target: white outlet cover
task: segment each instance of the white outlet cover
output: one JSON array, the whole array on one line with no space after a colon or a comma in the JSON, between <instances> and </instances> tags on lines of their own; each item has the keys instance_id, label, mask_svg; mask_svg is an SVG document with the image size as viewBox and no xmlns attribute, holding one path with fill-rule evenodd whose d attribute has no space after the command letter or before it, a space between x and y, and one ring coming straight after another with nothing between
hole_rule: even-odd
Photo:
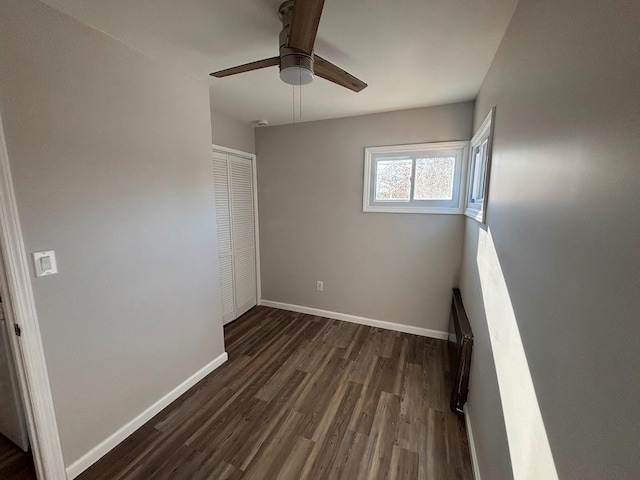
<instances>
[{"instance_id":1,"label":"white outlet cover","mask_svg":"<svg viewBox=\"0 0 640 480\"><path fill-rule=\"evenodd\" d=\"M51 251L34 252L33 254L34 268L36 277L46 276L58 273L57 264L55 256L55 251L51 250Z\"/></svg>"}]
</instances>

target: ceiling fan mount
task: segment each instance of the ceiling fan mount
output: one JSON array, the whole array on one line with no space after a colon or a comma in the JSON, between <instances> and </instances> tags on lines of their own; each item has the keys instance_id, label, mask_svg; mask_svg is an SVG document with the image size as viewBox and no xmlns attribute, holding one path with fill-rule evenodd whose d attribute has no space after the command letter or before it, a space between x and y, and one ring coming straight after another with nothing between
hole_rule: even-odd
<instances>
[{"instance_id":1,"label":"ceiling fan mount","mask_svg":"<svg viewBox=\"0 0 640 480\"><path fill-rule=\"evenodd\" d=\"M283 25L288 25L293 12L293 8L294 0L286 0L278 7L278 15Z\"/></svg>"},{"instance_id":2,"label":"ceiling fan mount","mask_svg":"<svg viewBox=\"0 0 640 480\"><path fill-rule=\"evenodd\" d=\"M324 0L287 0L281 4L278 10L278 15L283 25L279 38L279 56L253 62L212 73L211 76L220 78L236 74L278 65L280 72L280 77L283 82L293 85L304 85L312 82L316 75L353 91L358 92L365 88L367 84L314 53L313 48L322 11L324 4Z\"/></svg>"},{"instance_id":3,"label":"ceiling fan mount","mask_svg":"<svg viewBox=\"0 0 640 480\"><path fill-rule=\"evenodd\" d=\"M312 82L314 78L314 63L312 54L307 54L296 49L288 47L291 19L293 14L294 0L287 0L279 6L278 14L283 26L279 36L279 61L280 77L283 82L293 85L305 85Z\"/></svg>"}]
</instances>

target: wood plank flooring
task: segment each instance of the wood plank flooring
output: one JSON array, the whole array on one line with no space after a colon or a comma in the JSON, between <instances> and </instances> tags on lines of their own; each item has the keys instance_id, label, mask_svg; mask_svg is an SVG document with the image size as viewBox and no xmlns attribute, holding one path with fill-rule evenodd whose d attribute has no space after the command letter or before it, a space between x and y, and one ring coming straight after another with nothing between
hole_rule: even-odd
<instances>
[{"instance_id":1,"label":"wood plank flooring","mask_svg":"<svg viewBox=\"0 0 640 480\"><path fill-rule=\"evenodd\" d=\"M33 460L30 453L25 453L2 435L0 435L0 479L5 480L36 480L36 475Z\"/></svg>"},{"instance_id":2,"label":"wood plank flooring","mask_svg":"<svg viewBox=\"0 0 640 480\"><path fill-rule=\"evenodd\" d=\"M229 361L200 382L80 476L80 480L157 479L347 479L351 480L370 479L473 479L464 423L448 409L449 378L446 342L264 307L257 307L224 329Z\"/></svg>"}]
</instances>

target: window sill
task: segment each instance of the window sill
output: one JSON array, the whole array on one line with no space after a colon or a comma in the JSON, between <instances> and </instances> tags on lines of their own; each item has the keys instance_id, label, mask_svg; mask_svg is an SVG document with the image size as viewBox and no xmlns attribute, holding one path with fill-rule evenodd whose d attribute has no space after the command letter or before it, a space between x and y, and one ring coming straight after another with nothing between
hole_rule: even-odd
<instances>
[{"instance_id":1,"label":"window sill","mask_svg":"<svg viewBox=\"0 0 640 480\"><path fill-rule=\"evenodd\" d=\"M462 209L455 207L406 207L384 206L366 206L362 209L364 213L398 213L429 214L461 215L463 213Z\"/></svg>"},{"instance_id":2,"label":"window sill","mask_svg":"<svg viewBox=\"0 0 640 480\"><path fill-rule=\"evenodd\" d=\"M479 222L480 223L485 223L484 214L484 208L478 209L467 207L464 212L464 215Z\"/></svg>"}]
</instances>

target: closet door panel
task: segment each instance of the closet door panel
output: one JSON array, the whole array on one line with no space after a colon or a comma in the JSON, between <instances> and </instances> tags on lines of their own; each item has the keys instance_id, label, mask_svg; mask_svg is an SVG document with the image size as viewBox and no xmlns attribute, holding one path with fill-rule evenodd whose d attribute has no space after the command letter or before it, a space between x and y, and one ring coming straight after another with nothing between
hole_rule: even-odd
<instances>
[{"instance_id":1,"label":"closet door panel","mask_svg":"<svg viewBox=\"0 0 640 480\"><path fill-rule=\"evenodd\" d=\"M238 317L256 305L256 283L255 260L255 251L244 250L234 256L234 273L236 281L236 314Z\"/></svg>"},{"instance_id":2,"label":"closet door panel","mask_svg":"<svg viewBox=\"0 0 640 480\"><path fill-rule=\"evenodd\" d=\"M228 156L214 151L213 156L214 190L217 227L222 305L223 325L236 318L234 283L233 260L232 226L229 181Z\"/></svg>"},{"instance_id":3,"label":"closet door panel","mask_svg":"<svg viewBox=\"0 0 640 480\"><path fill-rule=\"evenodd\" d=\"M249 249L255 249L255 238L253 204L253 175L251 161L246 159L230 156L229 166L231 174L231 195L233 231L233 240L234 250Z\"/></svg>"},{"instance_id":4,"label":"closet door panel","mask_svg":"<svg viewBox=\"0 0 640 480\"><path fill-rule=\"evenodd\" d=\"M220 272L223 318L223 324L226 324L236 318L234 283L233 258L232 255L220 255Z\"/></svg>"},{"instance_id":5,"label":"closet door panel","mask_svg":"<svg viewBox=\"0 0 640 480\"><path fill-rule=\"evenodd\" d=\"M255 233L253 186L253 172L251 160L229 155L229 161L232 223L232 239L234 254L234 270L236 315L238 316L257 304L256 280Z\"/></svg>"},{"instance_id":6,"label":"closet door panel","mask_svg":"<svg viewBox=\"0 0 640 480\"><path fill-rule=\"evenodd\" d=\"M213 157L214 190L215 194L215 204L217 223L218 249L220 253L232 252L231 210L229 193L228 163L227 156L214 152Z\"/></svg>"}]
</instances>

